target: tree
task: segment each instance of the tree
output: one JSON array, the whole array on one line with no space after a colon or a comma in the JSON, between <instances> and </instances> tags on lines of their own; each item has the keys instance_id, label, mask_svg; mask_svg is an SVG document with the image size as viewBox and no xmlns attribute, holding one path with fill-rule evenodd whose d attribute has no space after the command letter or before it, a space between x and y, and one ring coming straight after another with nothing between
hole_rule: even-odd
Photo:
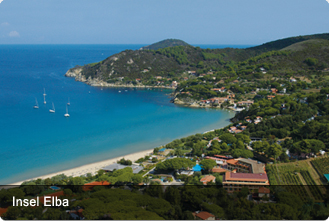
<instances>
[{"instance_id":1,"label":"tree","mask_svg":"<svg viewBox=\"0 0 329 221\"><path fill-rule=\"evenodd\" d=\"M156 166L156 170L177 170L183 168L190 168L194 166L195 164L196 163L190 160L191 159L181 158L173 158L175 159L170 159L163 162L157 164Z\"/></svg>"},{"instance_id":2,"label":"tree","mask_svg":"<svg viewBox=\"0 0 329 221\"><path fill-rule=\"evenodd\" d=\"M222 135L221 134L220 138L222 141L223 142L230 144L236 143L237 139L231 134L230 133L226 133Z\"/></svg>"},{"instance_id":3,"label":"tree","mask_svg":"<svg viewBox=\"0 0 329 221\"><path fill-rule=\"evenodd\" d=\"M276 158L279 157L282 152L282 149L281 145L280 145L276 143L275 143L271 145L267 151L266 154L270 157Z\"/></svg>"},{"instance_id":4,"label":"tree","mask_svg":"<svg viewBox=\"0 0 329 221\"><path fill-rule=\"evenodd\" d=\"M235 146L239 149L245 149L245 146L243 142L239 140L237 143L237 146Z\"/></svg>"},{"instance_id":5,"label":"tree","mask_svg":"<svg viewBox=\"0 0 329 221\"><path fill-rule=\"evenodd\" d=\"M200 164L202 168L209 172L211 169L217 165L216 161L211 159L203 159L205 160L201 160Z\"/></svg>"},{"instance_id":6,"label":"tree","mask_svg":"<svg viewBox=\"0 0 329 221\"><path fill-rule=\"evenodd\" d=\"M22 210L17 207L10 206L7 211L4 215L4 218L7 219L12 220L16 220L19 216L20 218L20 216L22 212L20 211Z\"/></svg>"},{"instance_id":7,"label":"tree","mask_svg":"<svg viewBox=\"0 0 329 221\"><path fill-rule=\"evenodd\" d=\"M138 184L142 182L143 180L143 178L141 174L134 174L131 179L134 184Z\"/></svg>"}]
</instances>

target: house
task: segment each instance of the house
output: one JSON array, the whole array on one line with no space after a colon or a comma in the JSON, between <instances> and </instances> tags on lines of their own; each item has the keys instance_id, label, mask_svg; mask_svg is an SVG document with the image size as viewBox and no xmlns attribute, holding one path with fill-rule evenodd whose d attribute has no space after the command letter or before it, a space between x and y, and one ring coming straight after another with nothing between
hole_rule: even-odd
<instances>
[{"instance_id":1,"label":"house","mask_svg":"<svg viewBox=\"0 0 329 221\"><path fill-rule=\"evenodd\" d=\"M270 100L276 97L273 95L267 95L267 99Z\"/></svg>"},{"instance_id":2,"label":"house","mask_svg":"<svg viewBox=\"0 0 329 221\"><path fill-rule=\"evenodd\" d=\"M204 211L198 212L200 211L197 211L191 214L194 216L194 219L199 220L215 220L215 216L212 214L208 212Z\"/></svg>"},{"instance_id":3,"label":"house","mask_svg":"<svg viewBox=\"0 0 329 221\"><path fill-rule=\"evenodd\" d=\"M248 127L246 126L241 126L241 129L244 130Z\"/></svg>"},{"instance_id":4,"label":"house","mask_svg":"<svg viewBox=\"0 0 329 221\"><path fill-rule=\"evenodd\" d=\"M270 89L271 93L277 93L279 91L275 88L272 88Z\"/></svg>"},{"instance_id":5,"label":"house","mask_svg":"<svg viewBox=\"0 0 329 221\"><path fill-rule=\"evenodd\" d=\"M233 83L238 83L240 81L238 80L234 80Z\"/></svg>"},{"instance_id":6,"label":"house","mask_svg":"<svg viewBox=\"0 0 329 221\"><path fill-rule=\"evenodd\" d=\"M253 104L255 102L253 101L248 100L246 101L242 101L238 102L238 105L241 106L246 105L244 106L249 106Z\"/></svg>"},{"instance_id":7,"label":"house","mask_svg":"<svg viewBox=\"0 0 329 221\"><path fill-rule=\"evenodd\" d=\"M173 81L171 85L173 86L171 87L177 87L178 84L177 81Z\"/></svg>"},{"instance_id":8,"label":"house","mask_svg":"<svg viewBox=\"0 0 329 221\"><path fill-rule=\"evenodd\" d=\"M136 82L140 82L142 80L140 78L136 78Z\"/></svg>"},{"instance_id":9,"label":"house","mask_svg":"<svg viewBox=\"0 0 329 221\"><path fill-rule=\"evenodd\" d=\"M164 77L160 76L156 76L156 79L162 79Z\"/></svg>"},{"instance_id":10,"label":"house","mask_svg":"<svg viewBox=\"0 0 329 221\"><path fill-rule=\"evenodd\" d=\"M297 80L296 79L291 77L290 80L290 82L297 82Z\"/></svg>"},{"instance_id":11,"label":"house","mask_svg":"<svg viewBox=\"0 0 329 221\"><path fill-rule=\"evenodd\" d=\"M111 172L115 170L123 169L127 167L131 167L133 171L134 174L136 174L140 172L140 171L144 169L143 168L142 166L134 165L123 165L116 163L109 165L102 168L103 170L107 172Z\"/></svg>"},{"instance_id":12,"label":"house","mask_svg":"<svg viewBox=\"0 0 329 221\"><path fill-rule=\"evenodd\" d=\"M205 185L207 185L207 183L211 182L215 183L216 178L214 176L210 175L208 175L204 176L204 177L200 179L200 183L201 182Z\"/></svg>"},{"instance_id":13,"label":"house","mask_svg":"<svg viewBox=\"0 0 329 221\"><path fill-rule=\"evenodd\" d=\"M148 69L144 69L142 72L145 73L150 71Z\"/></svg>"},{"instance_id":14,"label":"house","mask_svg":"<svg viewBox=\"0 0 329 221\"><path fill-rule=\"evenodd\" d=\"M99 181L101 182L96 181L95 182L91 182L91 183L84 184L83 188L82 186L83 191L90 191L94 188L92 187L99 186L105 186L110 185L110 183L106 181Z\"/></svg>"},{"instance_id":15,"label":"house","mask_svg":"<svg viewBox=\"0 0 329 221\"><path fill-rule=\"evenodd\" d=\"M258 190L258 197L263 198L261 197L265 196L269 197L270 195L270 190L269 189L264 187L260 187Z\"/></svg>"},{"instance_id":16,"label":"house","mask_svg":"<svg viewBox=\"0 0 329 221\"><path fill-rule=\"evenodd\" d=\"M233 132L237 134L238 133L240 133L244 130L240 130L238 129Z\"/></svg>"}]
</instances>

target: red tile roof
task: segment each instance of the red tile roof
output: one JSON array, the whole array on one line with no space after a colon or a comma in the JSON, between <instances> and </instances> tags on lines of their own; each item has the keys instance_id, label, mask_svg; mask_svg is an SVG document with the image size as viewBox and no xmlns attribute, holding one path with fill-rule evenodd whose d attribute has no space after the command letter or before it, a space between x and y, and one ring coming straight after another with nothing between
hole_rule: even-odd
<instances>
[{"instance_id":1,"label":"red tile roof","mask_svg":"<svg viewBox=\"0 0 329 221\"><path fill-rule=\"evenodd\" d=\"M0 208L0 216L1 216L5 213L7 212L8 208Z\"/></svg>"},{"instance_id":2,"label":"red tile roof","mask_svg":"<svg viewBox=\"0 0 329 221\"><path fill-rule=\"evenodd\" d=\"M234 165L238 163L238 160L232 159L228 160L227 161L228 164L233 164Z\"/></svg>"},{"instance_id":3,"label":"red tile roof","mask_svg":"<svg viewBox=\"0 0 329 221\"><path fill-rule=\"evenodd\" d=\"M256 174L252 173L236 173L226 172L224 179L226 181L238 181L236 180L243 181L260 181L265 182L263 181L268 181L268 178L266 173L260 173Z\"/></svg>"},{"instance_id":4,"label":"red tile roof","mask_svg":"<svg viewBox=\"0 0 329 221\"><path fill-rule=\"evenodd\" d=\"M269 189L264 187L260 187L258 190L258 193L269 194L270 192L270 190Z\"/></svg>"},{"instance_id":5,"label":"red tile roof","mask_svg":"<svg viewBox=\"0 0 329 221\"><path fill-rule=\"evenodd\" d=\"M215 177L211 175L206 175L208 176L204 176L204 177L200 179L200 182L204 182L202 183L207 184L209 182L213 181L214 182L216 178Z\"/></svg>"},{"instance_id":6,"label":"red tile roof","mask_svg":"<svg viewBox=\"0 0 329 221\"><path fill-rule=\"evenodd\" d=\"M95 182L88 183L83 186L83 190L85 191L89 191L95 186L110 185L110 183L106 181L99 182L95 181Z\"/></svg>"},{"instance_id":7,"label":"red tile roof","mask_svg":"<svg viewBox=\"0 0 329 221\"><path fill-rule=\"evenodd\" d=\"M197 212L196 216L203 220L206 220L211 217L216 217L214 215L210 213L205 211L202 211L198 213Z\"/></svg>"},{"instance_id":8,"label":"red tile roof","mask_svg":"<svg viewBox=\"0 0 329 221\"><path fill-rule=\"evenodd\" d=\"M212 172L215 173L221 173L229 171L223 168L216 168L216 167L212 169Z\"/></svg>"}]
</instances>

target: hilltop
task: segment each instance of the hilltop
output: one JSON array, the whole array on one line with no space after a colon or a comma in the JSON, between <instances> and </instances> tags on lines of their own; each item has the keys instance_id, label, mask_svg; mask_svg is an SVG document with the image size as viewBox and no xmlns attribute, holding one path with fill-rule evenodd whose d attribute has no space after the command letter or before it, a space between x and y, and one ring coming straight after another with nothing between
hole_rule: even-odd
<instances>
[{"instance_id":1,"label":"hilltop","mask_svg":"<svg viewBox=\"0 0 329 221\"><path fill-rule=\"evenodd\" d=\"M140 50L157 50L161 48L171 47L178 46L190 46L189 44L181 40L177 39L167 39L162 41L146 46L141 48Z\"/></svg>"},{"instance_id":2,"label":"hilltop","mask_svg":"<svg viewBox=\"0 0 329 221\"><path fill-rule=\"evenodd\" d=\"M300 36L278 40L254 47L243 49L228 48L220 49L204 49L187 45L183 45L156 49L140 50L127 50L111 56L104 60L96 63L76 67L69 70L65 75L95 86L122 86L143 87L147 86L158 87L177 87L176 92L190 92L192 100L210 98L216 95L212 89L220 87L225 87L236 93L243 95L259 87L270 86L269 80L292 87L296 89L317 88L326 84L326 70L329 66L329 34L318 34L316 35ZM288 84L291 77L306 79L307 84L302 82L293 86ZM168 41L166 40L155 44L165 46ZM177 40L170 40L172 45Z\"/></svg>"}]
</instances>

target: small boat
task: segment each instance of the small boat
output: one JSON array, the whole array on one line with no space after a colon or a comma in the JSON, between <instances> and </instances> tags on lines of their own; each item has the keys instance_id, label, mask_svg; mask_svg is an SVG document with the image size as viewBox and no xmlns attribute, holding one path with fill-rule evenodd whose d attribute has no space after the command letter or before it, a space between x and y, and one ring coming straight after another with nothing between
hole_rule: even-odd
<instances>
[{"instance_id":1,"label":"small boat","mask_svg":"<svg viewBox=\"0 0 329 221\"><path fill-rule=\"evenodd\" d=\"M52 103L53 109L49 109L50 114L51 113L55 113L55 110L54 103Z\"/></svg>"},{"instance_id":2,"label":"small boat","mask_svg":"<svg viewBox=\"0 0 329 221\"><path fill-rule=\"evenodd\" d=\"M121 91L117 91L120 93L121 93Z\"/></svg>"},{"instance_id":3,"label":"small boat","mask_svg":"<svg viewBox=\"0 0 329 221\"><path fill-rule=\"evenodd\" d=\"M128 90L125 90L126 93Z\"/></svg>"},{"instance_id":4,"label":"small boat","mask_svg":"<svg viewBox=\"0 0 329 221\"><path fill-rule=\"evenodd\" d=\"M37 99L35 97L36 105L33 106L34 109L38 109L39 108Z\"/></svg>"},{"instance_id":5,"label":"small boat","mask_svg":"<svg viewBox=\"0 0 329 221\"><path fill-rule=\"evenodd\" d=\"M46 95L45 88L44 89L44 95L43 93L44 99L44 104L46 104L46 97L45 99Z\"/></svg>"},{"instance_id":6,"label":"small boat","mask_svg":"<svg viewBox=\"0 0 329 221\"><path fill-rule=\"evenodd\" d=\"M68 113L68 106L66 106L66 113L63 115L66 117L70 117L70 115Z\"/></svg>"},{"instance_id":7,"label":"small boat","mask_svg":"<svg viewBox=\"0 0 329 221\"><path fill-rule=\"evenodd\" d=\"M70 106L70 101L68 97L68 101L67 105Z\"/></svg>"}]
</instances>

